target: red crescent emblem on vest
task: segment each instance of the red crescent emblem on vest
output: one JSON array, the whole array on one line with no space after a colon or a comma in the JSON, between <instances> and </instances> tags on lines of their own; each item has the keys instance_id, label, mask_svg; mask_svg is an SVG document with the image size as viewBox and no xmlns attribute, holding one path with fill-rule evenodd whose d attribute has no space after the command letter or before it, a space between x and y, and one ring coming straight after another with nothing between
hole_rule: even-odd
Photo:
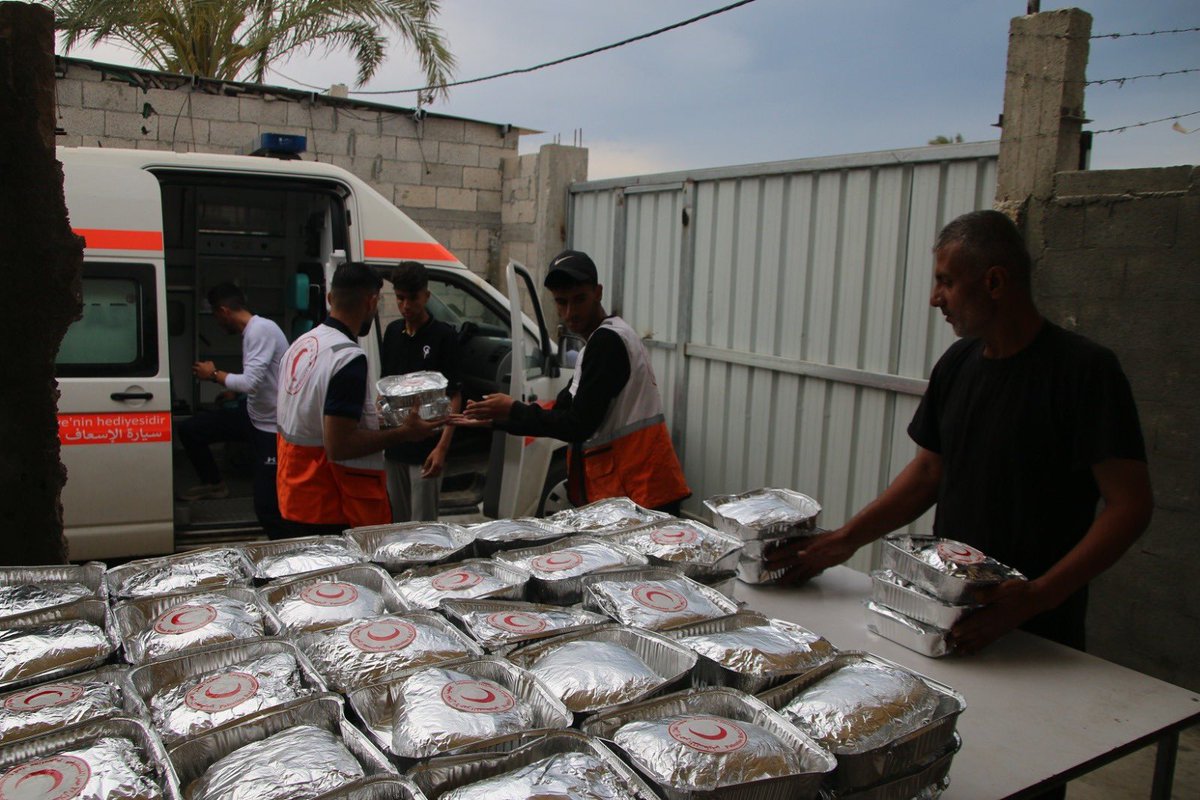
<instances>
[{"instance_id":1,"label":"red crescent emblem on vest","mask_svg":"<svg viewBox=\"0 0 1200 800\"><path fill-rule=\"evenodd\" d=\"M319 341L315 336L309 335L300 340L293 346L294 351L289 351L291 358L288 368L286 390L288 394L296 394L301 389L315 366L319 350Z\"/></svg>"}]
</instances>

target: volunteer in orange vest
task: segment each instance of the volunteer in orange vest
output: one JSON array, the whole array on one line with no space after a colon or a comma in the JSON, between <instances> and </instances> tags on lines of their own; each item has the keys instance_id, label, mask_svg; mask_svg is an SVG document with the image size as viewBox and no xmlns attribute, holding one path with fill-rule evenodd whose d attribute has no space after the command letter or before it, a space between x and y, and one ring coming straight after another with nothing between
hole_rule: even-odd
<instances>
[{"instance_id":1,"label":"volunteer in orange vest","mask_svg":"<svg viewBox=\"0 0 1200 800\"><path fill-rule=\"evenodd\" d=\"M368 334L376 313L382 282L364 263L350 262L337 267L328 296L330 311L326 320L292 344L281 360L277 409L278 435L277 489L281 516L292 535L335 533L353 527L391 522L382 450L400 443L424 439L436 434L438 426L410 413L401 427L379 430L377 414L368 382L367 358L357 339Z\"/></svg>"},{"instance_id":2,"label":"volunteer in orange vest","mask_svg":"<svg viewBox=\"0 0 1200 800\"><path fill-rule=\"evenodd\" d=\"M566 249L552 260L544 285L552 292L559 316L569 330L587 339L570 383L557 397L553 409L519 402L504 394L494 394L468 403L462 415L451 418L454 424L475 426L489 423L511 434L554 437L571 443L568 460L568 490L570 501L576 505L611 497L627 496L642 506L678 514L682 500L691 495L664 421L661 397L642 339L621 317L607 315L602 305L603 288L598 282L597 269L588 254Z\"/></svg>"}]
</instances>

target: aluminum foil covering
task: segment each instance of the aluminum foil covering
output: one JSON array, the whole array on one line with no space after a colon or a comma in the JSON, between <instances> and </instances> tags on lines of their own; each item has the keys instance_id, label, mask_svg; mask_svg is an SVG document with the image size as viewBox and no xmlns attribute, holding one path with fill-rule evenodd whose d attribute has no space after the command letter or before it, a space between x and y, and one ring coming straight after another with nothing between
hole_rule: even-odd
<instances>
[{"instance_id":1,"label":"aluminum foil covering","mask_svg":"<svg viewBox=\"0 0 1200 800\"><path fill-rule=\"evenodd\" d=\"M40 684L0 696L0 745L85 721L119 715L125 711L124 696L119 681L120 669L109 668L71 677Z\"/></svg>"},{"instance_id":2,"label":"aluminum foil covering","mask_svg":"<svg viewBox=\"0 0 1200 800\"><path fill-rule=\"evenodd\" d=\"M486 779L440 795L443 800L494 800L499 797L526 798L577 798L581 800L634 800L637 796L626 791L624 781L612 771L610 765L596 756L586 753L570 752L549 756L500 776Z\"/></svg>"},{"instance_id":3,"label":"aluminum foil covering","mask_svg":"<svg viewBox=\"0 0 1200 800\"><path fill-rule=\"evenodd\" d=\"M365 777L365 771L356 758L334 734L324 729L308 725L301 725L243 746L215 762L187 791L190 800L308 800Z\"/></svg>"},{"instance_id":4,"label":"aluminum foil covering","mask_svg":"<svg viewBox=\"0 0 1200 800\"><path fill-rule=\"evenodd\" d=\"M376 616L384 612L384 598L380 592L367 587L339 580L323 580L308 585L272 605L285 627L294 631L304 631L333 626L356 619Z\"/></svg>"},{"instance_id":5,"label":"aluminum foil covering","mask_svg":"<svg viewBox=\"0 0 1200 800\"><path fill-rule=\"evenodd\" d=\"M612 540L632 548L649 557L652 563L676 566L693 578L698 574L735 568L743 544L740 539L718 531L702 523L676 519L671 519L608 535Z\"/></svg>"},{"instance_id":6,"label":"aluminum foil covering","mask_svg":"<svg viewBox=\"0 0 1200 800\"><path fill-rule=\"evenodd\" d=\"M0 777L0 800L19 800L37 798L45 800L151 800L164 797L164 790L155 780L155 768L132 740L114 736L100 738L85 746L64 750L25 762L11 768Z\"/></svg>"},{"instance_id":7,"label":"aluminum foil covering","mask_svg":"<svg viewBox=\"0 0 1200 800\"><path fill-rule=\"evenodd\" d=\"M971 546L952 540L933 537L893 534L884 538L881 554L881 568L893 571L897 576L918 586L946 602L959 605L974 602L980 589L1008 580L1025 578L1020 572L997 561Z\"/></svg>"},{"instance_id":8,"label":"aluminum foil covering","mask_svg":"<svg viewBox=\"0 0 1200 800\"><path fill-rule=\"evenodd\" d=\"M389 674L481 653L481 649L440 616L432 612L412 612L401 616L388 615L353 621L334 628L301 637L297 643L312 661L318 672L334 687L341 691L357 688L380 680Z\"/></svg>"},{"instance_id":9,"label":"aluminum foil covering","mask_svg":"<svg viewBox=\"0 0 1200 800\"><path fill-rule=\"evenodd\" d=\"M503 563L482 559L470 559L456 564L411 570L397 577L396 587L400 595L411 607L429 609L436 608L442 600L493 597L508 599L522 599L529 576L527 572Z\"/></svg>"},{"instance_id":10,"label":"aluminum foil covering","mask_svg":"<svg viewBox=\"0 0 1200 800\"><path fill-rule=\"evenodd\" d=\"M664 569L649 568L642 570L618 570L585 578L585 607L600 610L625 624L655 630L662 630L735 613L738 609L738 604L716 590Z\"/></svg>"},{"instance_id":11,"label":"aluminum foil covering","mask_svg":"<svg viewBox=\"0 0 1200 800\"><path fill-rule=\"evenodd\" d=\"M40 584L16 584L0 585L0 617L19 615L92 597L94 593L82 584L71 582Z\"/></svg>"},{"instance_id":12,"label":"aluminum foil covering","mask_svg":"<svg viewBox=\"0 0 1200 800\"><path fill-rule=\"evenodd\" d=\"M578 532L610 532L637 527L653 522L670 519L668 514L643 508L627 497L600 500L578 508L566 509L549 517L548 521L564 530Z\"/></svg>"},{"instance_id":13,"label":"aluminum foil covering","mask_svg":"<svg viewBox=\"0 0 1200 800\"><path fill-rule=\"evenodd\" d=\"M392 734L393 751L407 758L425 758L475 742L507 735L536 727L534 707L526 698L495 681L478 677L454 669L431 667L415 673L403 682L395 709Z\"/></svg>"},{"instance_id":14,"label":"aluminum foil covering","mask_svg":"<svg viewBox=\"0 0 1200 800\"><path fill-rule=\"evenodd\" d=\"M877 570L871 573L872 581L872 601L898 612L911 619L942 630L948 630L976 607L971 605L954 605L942 601L909 582L904 580L890 570Z\"/></svg>"},{"instance_id":15,"label":"aluminum foil covering","mask_svg":"<svg viewBox=\"0 0 1200 800\"><path fill-rule=\"evenodd\" d=\"M238 548L216 548L161 558L135 560L110 570L107 575L109 593L115 600L150 597L198 589L209 589L227 586L245 586L251 583L252 567L244 553Z\"/></svg>"},{"instance_id":16,"label":"aluminum foil covering","mask_svg":"<svg viewBox=\"0 0 1200 800\"><path fill-rule=\"evenodd\" d=\"M149 699L153 723L166 743L170 745L245 716L295 700L310 693L303 683L297 659L286 651L268 654L252 660L203 673L163 689Z\"/></svg>"},{"instance_id":17,"label":"aluminum foil covering","mask_svg":"<svg viewBox=\"0 0 1200 800\"><path fill-rule=\"evenodd\" d=\"M829 792L828 797L832 800L937 800L949 785L949 772L953 758L961 748L961 738L955 733L949 746L929 761L898 775L890 776L883 781L866 788Z\"/></svg>"},{"instance_id":18,"label":"aluminum foil covering","mask_svg":"<svg viewBox=\"0 0 1200 800\"><path fill-rule=\"evenodd\" d=\"M361 563L365 560L365 556L355 543L340 536L323 536L278 540L266 543L245 546L246 553L254 565L254 577L261 581L268 581Z\"/></svg>"},{"instance_id":19,"label":"aluminum foil covering","mask_svg":"<svg viewBox=\"0 0 1200 800\"><path fill-rule=\"evenodd\" d=\"M759 539L785 535L813 529L821 509L820 504L806 495L787 489L763 488L736 495L717 495L705 501L705 505L713 514L715 523L719 529L745 540Z\"/></svg>"},{"instance_id":20,"label":"aluminum foil covering","mask_svg":"<svg viewBox=\"0 0 1200 800\"><path fill-rule=\"evenodd\" d=\"M105 629L95 621L84 619L64 619L43 624L0 629L0 687L15 685L41 675L50 676L88 669L104 661L115 649L115 644Z\"/></svg>"},{"instance_id":21,"label":"aluminum foil covering","mask_svg":"<svg viewBox=\"0 0 1200 800\"><path fill-rule=\"evenodd\" d=\"M917 676L900 668L865 660L845 663L809 686L783 708L782 712L817 741L835 753L860 752L881 746L930 724L939 706L939 696Z\"/></svg>"},{"instance_id":22,"label":"aluminum foil covering","mask_svg":"<svg viewBox=\"0 0 1200 800\"><path fill-rule=\"evenodd\" d=\"M938 629L907 617L894 610L868 600L864 605L868 630L910 649L930 657L942 657L952 652L952 648L947 639L947 631Z\"/></svg>"},{"instance_id":23,"label":"aluminum foil covering","mask_svg":"<svg viewBox=\"0 0 1200 800\"><path fill-rule=\"evenodd\" d=\"M23 567L0 567L0 619L24 614L84 599L107 600L107 589L105 581L106 566L99 562L89 562L78 565L54 565Z\"/></svg>"},{"instance_id":24,"label":"aluminum foil covering","mask_svg":"<svg viewBox=\"0 0 1200 800\"><path fill-rule=\"evenodd\" d=\"M615 642L588 640L575 640L547 650L529 669L571 710L580 711L618 704L639 698L662 684L663 678L635 652L622 644Z\"/></svg>"},{"instance_id":25,"label":"aluminum foil covering","mask_svg":"<svg viewBox=\"0 0 1200 800\"><path fill-rule=\"evenodd\" d=\"M556 606L510 601L465 600L447 600L440 603L439 610L462 628L488 651L494 652L519 643L564 633L609 621L607 616L573 607L560 608Z\"/></svg>"},{"instance_id":26,"label":"aluminum foil covering","mask_svg":"<svg viewBox=\"0 0 1200 800\"><path fill-rule=\"evenodd\" d=\"M671 636L706 659L744 679L746 683L733 682L737 689L754 692L789 675L801 673L831 659L836 653L835 648L824 638L796 624L783 620L771 619L748 613L741 613L672 631Z\"/></svg>"},{"instance_id":27,"label":"aluminum foil covering","mask_svg":"<svg viewBox=\"0 0 1200 800\"><path fill-rule=\"evenodd\" d=\"M236 640L262 637L269 633L263 608L250 590L241 590L246 594L205 592L163 598L154 604L163 608L151 617L143 616L143 608L128 603L114 610L123 629L126 659L133 663L141 663L195 648Z\"/></svg>"},{"instance_id":28,"label":"aluminum foil covering","mask_svg":"<svg viewBox=\"0 0 1200 800\"><path fill-rule=\"evenodd\" d=\"M768 569L762 560L739 559L736 569L737 579L745 583L756 585L776 583L786 575L788 569Z\"/></svg>"},{"instance_id":29,"label":"aluminum foil covering","mask_svg":"<svg viewBox=\"0 0 1200 800\"><path fill-rule=\"evenodd\" d=\"M474 541L474 536L461 526L447 523L431 522L409 522L355 528L347 530L345 535L356 543L367 555L369 560L392 572L397 572L414 567L430 565L460 557Z\"/></svg>"},{"instance_id":30,"label":"aluminum foil covering","mask_svg":"<svg viewBox=\"0 0 1200 800\"><path fill-rule=\"evenodd\" d=\"M377 775L360 780L346 786L321 795L317 800L429 800L409 778L400 776Z\"/></svg>"},{"instance_id":31,"label":"aluminum foil covering","mask_svg":"<svg viewBox=\"0 0 1200 800\"><path fill-rule=\"evenodd\" d=\"M476 549L480 556L489 556L500 551L544 544L567 535L566 530L546 520L530 518L496 520L471 526L467 530L474 536Z\"/></svg>"},{"instance_id":32,"label":"aluminum foil covering","mask_svg":"<svg viewBox=\"0 0 1200 800\"><path fill-rule=\"evenodd\" d=\"M377 397L376 402L382 424L386 426L397 426L403 423L414 404L419 404L419 415L425 419L436 419L450 413L451 403L446 395L448 381L441 373L433 371L419 371L402 375L387 376L376 382Z\"/></svg>"},{"instance_id":33,"label":"aluminum foil covering","mask_svg":"<svg viewBox=\"0 0 1200 800\"><path fill-rule=\"evenodd\" d=\"M542 546L509 551L496 555L494 559L527 571L532 575L533 594L546 601L563 605L579 603L582 592L582 576L613 568L646 565L647 559L636 551L616 543L585 536L573 536Z\"/></svg>"}]
</instances>

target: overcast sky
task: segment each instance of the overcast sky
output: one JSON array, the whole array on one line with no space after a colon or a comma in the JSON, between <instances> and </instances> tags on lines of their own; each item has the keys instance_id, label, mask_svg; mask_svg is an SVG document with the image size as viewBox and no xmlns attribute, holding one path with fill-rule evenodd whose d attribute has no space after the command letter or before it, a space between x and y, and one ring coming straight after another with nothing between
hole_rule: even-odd
<instances>
[{"instance_id":1,"label":"overcast sky","mask_svg":"<svg viewBox=\"0 0 1200 800\"><path fill-rule=\"evenodd\" d=\"M591 178L919 146L938 134L978 141L998 138L994 124L1001 110L1009 19L1025 12L1026 0L757 0L751 4L654 38L542 71L455 89L433 110L544 131L523 139L522 152L532 152L558 134L569 145L577 128L590 152ZM536 64L627 38L725 5L727 0L443 0L440 21L459 63L455 77L466 78ZM1086 109L1093 131L1200 110L1200 72L1087 88ZM1092 40L1088 79L1103 79L1200 67L1200 33ZM1200 133L1182 135L1165 123L1096 137L1092 168L1118 168L1200 163ZM1200 4L1192 0L1082 0L1077 4L1094 15L1093 33L1124 33L1200 26ZM280 64L271 84L353 82L355 70L349 55L311 54ZM397 47L366 89L419 87L422 78L407 50ZM113 47L73 54L124 63L130 58ZM414 94L369 97L403 107L415 104ZM1200 129L1199 115L1179 121L1187 130ZM1043 10L1073 5L1043 0Z\"/></svg>"}]
</instances>

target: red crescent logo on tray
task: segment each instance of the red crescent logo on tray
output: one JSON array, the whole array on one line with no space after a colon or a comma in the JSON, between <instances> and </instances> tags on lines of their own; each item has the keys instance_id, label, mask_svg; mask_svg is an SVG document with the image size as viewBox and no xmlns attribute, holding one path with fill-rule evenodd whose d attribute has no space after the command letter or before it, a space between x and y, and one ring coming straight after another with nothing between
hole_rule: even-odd
<instances>
[{"instance_id":1,"label":"red crescent logo on tray","mask_svg":"<svg viewBox=\"0 0 1200 800\"><path fill-rule=\"evenodd\" d=\"M196 605L184 604L173 607L162 614L156 621L153 627L155 631L161 634L176 635L195 631L211 623L217 616L217 611L213 606L205 604Z\"/></svg>"},{"instance_id":2,"label":"red crescent logo on tray","mask_svg":"<svg viewBox=\"0 0 1200 800\"><path fill-rule=\"evenodd\" d=\"M713 754L729 753L741 749L747 743L748 737L742 728L730 720L721 718L696 716L674 721L668 728L668 732L672 738L698 751Z\"/></svg>"},{"instance_id":3,"label":"red crescent logo on tray","mask_svg":"<svg viewBox=\"0 0 1200 800\"><path fill-rule=\"evenodd\" d=\"M482 577L478 574L465 569L457 569L442 573L434 577L431 582L432 587L439 591L450 591L464 589L477 585L482 581Z\"/></svg>"},{"instance_id":4,"label":"red crescent logo on tray","mask_svg":"<svg viewBox=\"0 0 1200 800\"><path fill-rule=\"evenodd\" d=\"M632 589L632 596L638 603L653 610L664 612L676 612L688 608L688 601L683 595L671 589L653 584L641 584Z\"/></svg>"},{"instance_id":5,"label":"red crescent logo on tray","mask_svg":"<svg viewBox=\"0 0 1200 800\"><path fill-rule=\"evenodd\" d=\"M10 769L0 780L0 800L69 800L78 796L86 786L91 776L91 769L84 760L71 755L58 755L29 762Z\"/></svg>"},{"instance_id":6,"label":"red crescent logo on tray","mask_svg":"<svg viewBox=\"0 0 1200 800\"><path fill-rule=\"evenodd\" d=\"M286 391L290 394L296 394L303 386L315 365L319 351L319 341L315 336L309 335L297 341L289 352L290 361L286 366Z\"/></svg>"},{"instance_id":7,"label":"red crescent logo on tray","mask_svg":"<svg viewBox=\"0 0 1200 800\"><path fill-rule=\"evenodd\" d=\"M213 713L233 708L258 694L259 683L255 677L247 673L235 671L213 676L204 680L187 692L184 699L188 707L202 712Z\"/></svg>"},{"instance_id":8,"label":"red crescent logo on tray","mask_svg":"<svg viewBox=\"0 0 1200 800\"><path fill-rule=\"evenodd\" d=\"M498 713L507 711L513 708L516 702L514 696L502 687L490 681L482 680L458 680L450 683L443 687L441 694L442 701L448 706L457 710L472 713Z\"/></svg>"},{"instance_id":9,"label":"red crescent logo on tray","mask_svg":"<svg viewBox=\"0 0 1200 800\"><path fill-rule=\"evenodd\" d=\"M987 558L982 552L968 545L957 542L947 542L938 543L936 550L939 557L944 560L967 566L982 563Z\"/></svg>"},{"instance_id":10,"label":"red crescent logo on tray","mask_svg":"<svg viewBox=\"0 0 1200 800\"><path fill-rule=\"evenodd\" d=\"M392 619L381 619L365 623L354 628L349 635L350 642L362 652L389 652L402 649L413 642L417 634L415 626L404 621Z\"/></svg>"},{"instance_id":11,"label":"red crescent logo on tray","mask_svg":"<svg viewBox=\"0 0 1200 800\"><path fill-rule=\"evenodd\" d=\"M668 545L691 544L697 542L700 538L696 531L688 528L680 528L664 527L652 531L650 535L650 539L657 544Z\"/></svg>"},{"instance_id":12,"label":"red crescent logo on tray","mask_svg":"<svg viewBox=\"0 0 1200 800\"><path fill-rule=\"evenodd\" d=\"M546 554L533 559L530 563L533 568L540 572L553 572L571 569L583 563L583 558L579 553L567 550Z\"/></svg>"},{"instance_id":13,"label":"red crescent logo on tray","mask_svg":"<svg viewBox=\"0 0 1200 800\"><path fill-rule=\"evenodd\" d=\"M36 687L10 696L4 702L5 709L15 712L30 712L75 702L85 693L83 687L77 685L63 684L52 684L54 685Z\"/></svg>"},{"instance_id":14,"label":"red crescent logo on tray","mask_svg":"<svg viewBox=\"0 0 1200 800\"><path fill-rule=\"evenodd\" d=\"M359 596L357 588L350 584L330 581L318 583L307 587L299 593L302 600L311 605L325 607L334 607L347 605L356 601Z\"/></svg>"},{"instance_id":15,"label":"red crescent logo on tray","mask_svg":"<svg viewBox=\"0 0 1200 800\"><path fill-rule=\"evenodd\" d=\"M520 612L496 612L486 616L486 621L495 628L519 634L528 634L541 632L547 628L547 622L543 619L532 614Z\"/></svg>"}]
</instances>

